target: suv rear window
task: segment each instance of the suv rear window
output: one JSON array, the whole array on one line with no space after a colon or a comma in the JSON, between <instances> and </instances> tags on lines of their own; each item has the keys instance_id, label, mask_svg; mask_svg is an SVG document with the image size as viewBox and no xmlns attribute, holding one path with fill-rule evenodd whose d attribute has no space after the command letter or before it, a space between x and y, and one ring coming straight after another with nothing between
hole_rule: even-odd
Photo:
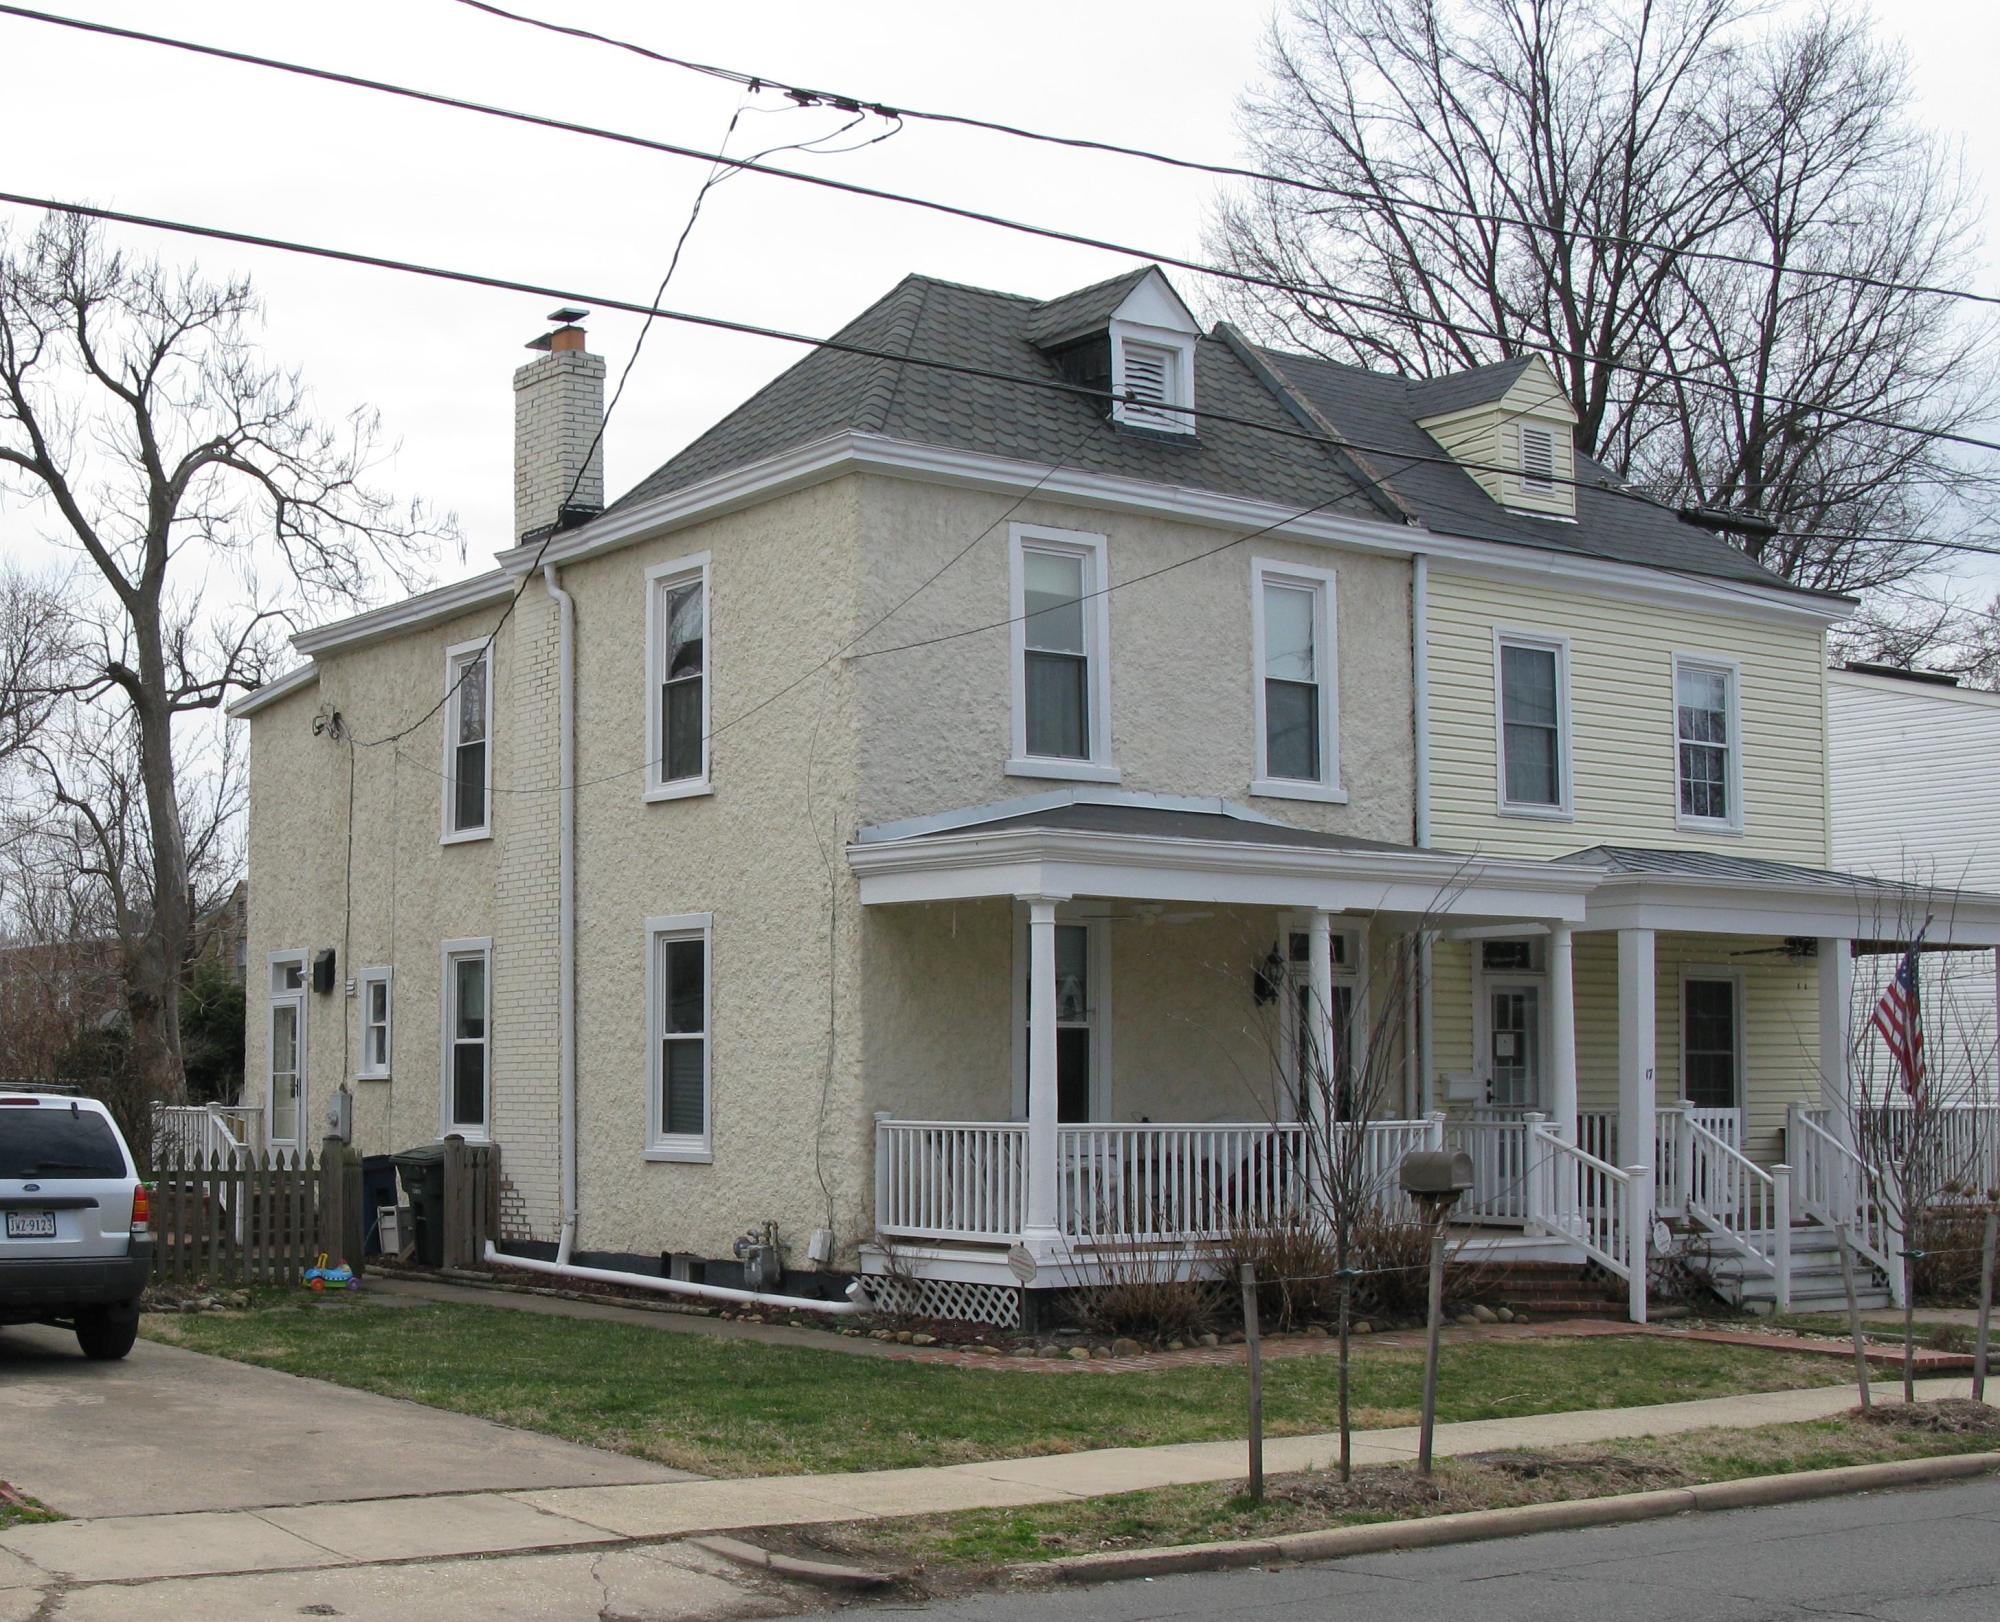
<instances>
[{"instance_id":1,"label":"suv rear window","mask_svg":"<svg viewBox=\"0 0 2000 1622\"><path fill-rule=\"evenodd\" d=\"M121 1147L107 1119L95 1113L48 1106L0 1107L0 1180L34 1179L48 1181L123 1178L127 1172Z\"/></svg>"}]
</instances>

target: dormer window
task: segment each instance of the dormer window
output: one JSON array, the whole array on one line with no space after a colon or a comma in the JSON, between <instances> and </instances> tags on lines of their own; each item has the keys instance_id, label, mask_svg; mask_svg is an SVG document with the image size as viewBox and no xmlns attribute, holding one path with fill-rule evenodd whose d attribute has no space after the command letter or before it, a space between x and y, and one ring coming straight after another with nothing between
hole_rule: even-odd
<instances>
[{"instance_id":1,"label":"dormer window","mask_svg":"<svg viewBox=\"0 0 2000 1622\"><path fill-rule=\"evenodd\" d=\"M1548 493L1555 489L1556 457L1554 434L1549 428L1524 424L1520 430L1522 486L1525 491Z\"/></svg>"},{"instance_id":2,"label":"dormer window","mask_svg":"<svg viewBox=\"0 0 2000 1622\"><path fill-rule=\"evenodd\" d=\"M1113 420L1121 425L1163 432L1193 434L1196 420L1184 409L1192 405L1193 340L1187 335L1150 329L1132 330L1129 323L1113 322Z\"/></svg>"}]
</instances>

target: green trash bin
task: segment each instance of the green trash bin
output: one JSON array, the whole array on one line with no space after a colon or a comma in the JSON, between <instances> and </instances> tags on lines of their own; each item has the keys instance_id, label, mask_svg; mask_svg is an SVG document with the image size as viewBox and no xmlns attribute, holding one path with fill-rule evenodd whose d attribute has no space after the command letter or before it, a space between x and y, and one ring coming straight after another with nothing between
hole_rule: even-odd
<instances>
[{"instance_id":1,"label":"green trash bin","mask_svg":"<svg viewBox=\"0 0 2000 1622\"><path fill-rule=\"evenodd\" d=\"M416 1146L397 1154L393 1158L411 1213L416 1259L423 1265L435 1268L442 1267L444 1243L444 1144L440 1142Z\"/></svg>"}]
</instances>

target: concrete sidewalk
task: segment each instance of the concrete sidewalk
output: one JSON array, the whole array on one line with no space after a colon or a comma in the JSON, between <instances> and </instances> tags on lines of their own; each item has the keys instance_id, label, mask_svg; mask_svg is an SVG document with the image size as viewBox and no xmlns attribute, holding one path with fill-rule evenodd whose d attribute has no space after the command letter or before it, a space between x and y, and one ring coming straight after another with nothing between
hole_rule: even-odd
<instances>
[{"instance_id":1,"label":"concrete sidewalk","mask_svg":"<svg viewBox=\"0 0 2000 1622\"><path fill-rule=\"evenodd\" d=\"M48 1587L243 1573L274 1573L542 1551L602 1551L608 1546L708 1532L1046 1503L1172 1485L1237 1479L1246 1471L1242 1441L1109 1450L932 1468L825 1475L543 1488L222 1511L78 1520L0 1531L0 1602ZM1573 1412L1440 1425L1435 1442L1439 1456L1510 1447L1545 1447L1724 1426L1744 1427L1828 1417L1854 1406L1854 1388L1841 1386L1624 1409ZM1267 1440L1266 1469L1297 1472L1331 1462L1338 1438L1317 1435ZM1354 1458L1362 1465L1412 1460L1419 1444L1415 1427L1355 1433ZM1969 1395L1968 1380L1919 1381L1919 1399Z\"/></svg>"}]
</instances>

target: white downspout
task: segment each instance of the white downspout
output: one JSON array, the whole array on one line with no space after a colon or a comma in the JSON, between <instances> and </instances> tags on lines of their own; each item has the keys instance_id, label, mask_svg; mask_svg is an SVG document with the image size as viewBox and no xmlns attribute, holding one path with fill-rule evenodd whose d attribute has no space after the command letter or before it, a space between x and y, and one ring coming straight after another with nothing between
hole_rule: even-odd
<instances>
[{"instance_id":1,"label":"white downspout","mask_svg":"<svg viewBox=\"0 0 2000 1622\"><path fill-rule=\"evenodd\" d=\"M1422 850L1431 846L1430 684L1428 662L1428 556L1419 552L1413 557L1412 626L1414 843ZM1408 1079L1407 1090L1416 1113L1427 1114L1437 1106L1432 1094L1434 1075L1434 1024L1432 998L1433 941L1427 933L1418 945L1414 1042L1410 1043L1416 1072Z\"/></svg>"},{"instance_id":2,"label":"white downspout","mask_svg":"<svg viewBox=\"0 0 2000 1622\"><path fill-rule=\"evenodd\" d=\"M551 563L542 570L546 591L559 606L559 935L559 1163L561 1224L555 1265L568 1267L574 1241L578 1211L577 1191L575 889L575 779L574 600L560 585L557 568Z\"/></svg>"},{"instance_id":3,"label":"white downspout","mask_svg":"<svg viewBox=\"0 0 2000 1622\"><path fill-rule=\"evenodd\" d=\"M628 1272L540 1260L503 1253L489 1239L484 1252L486 1262L553 1276L643 1289L706 1300L781 1307L790 1310L844 1316L877 1310L859 1280L847 1288L848 1299L838 1301L760 1292Z\"/></svg>"}]
</instances>

